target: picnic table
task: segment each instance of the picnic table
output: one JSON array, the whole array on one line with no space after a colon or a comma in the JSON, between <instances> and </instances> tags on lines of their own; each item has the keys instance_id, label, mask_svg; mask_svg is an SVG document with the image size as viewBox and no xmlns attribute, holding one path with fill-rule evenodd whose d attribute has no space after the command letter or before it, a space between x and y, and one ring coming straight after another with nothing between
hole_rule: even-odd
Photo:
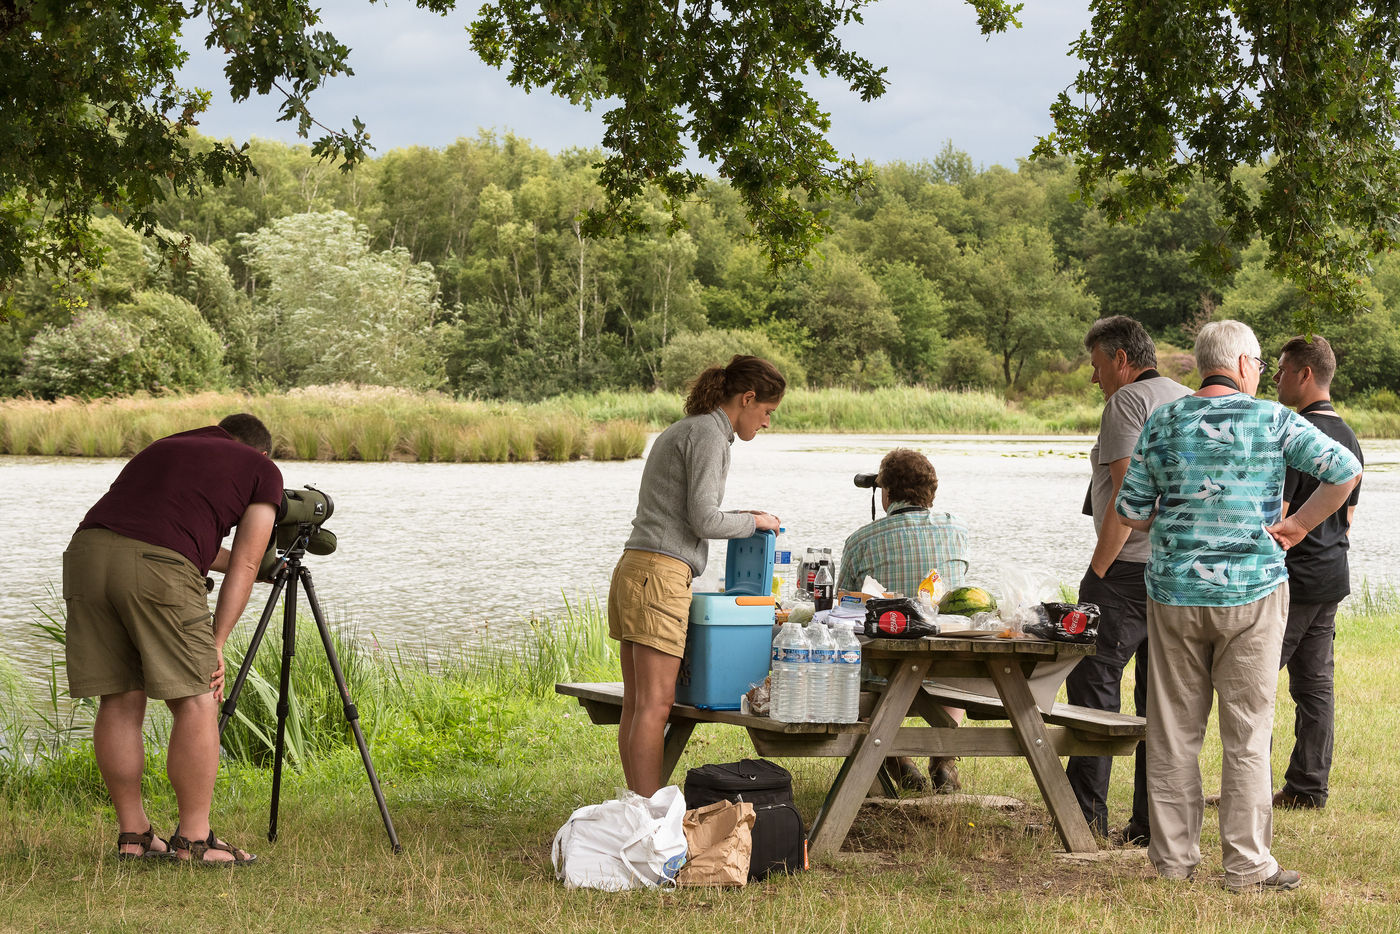
<instances>
[{"instance_id":1,"label":"picnic table","mask_svg":"<svg viewBox=\"0 0 1400 934\"><path fill-rule=\"evenodd\" d=\"M1058 757L1070 755L1129 755L1145 735L1145 721L1139 717L1056 703L1038 709L1028 681L1036 666L1092 654L1093 646L1025 639L939 637L912 639L861 639L863 656L883 678L863 700L861 721L846 724L784 723L764 716L675 705L667 726L662 779L668 781L697 723L727 723L745 727L758 754L779 757L839 757L844 760L808 833L809 851L814 857L838 851L868 791L881 780L883 760L889 756L996 756L1026 759L1063 845L1071 853L1096 853L1098 846L1084 819ZM621 683L557 683L556 692L577 698L595 724L616 724L621 716ZM943 705L966 708L969 718L1008 721L1008 727L959 727L945 711ZM984 678L996 694L939 684L940 677L965 685L968 678ZM928 726L904 726L908 717L922 718Z\"/></svg>"}]
</instances>

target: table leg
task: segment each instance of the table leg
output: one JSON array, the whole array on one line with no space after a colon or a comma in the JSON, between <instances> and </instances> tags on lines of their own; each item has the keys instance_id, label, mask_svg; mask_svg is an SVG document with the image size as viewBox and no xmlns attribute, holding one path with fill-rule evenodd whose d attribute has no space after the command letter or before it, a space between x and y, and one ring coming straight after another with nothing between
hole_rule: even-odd
<instances>
[{"instance_id":1,"label":"table leg","mask_svg":"<svg viewBox=\"0 0 1400 934\"><path fill-rule=\"evenodd\" d=\"M851 755L845 759L830 790L809 831L809 854L814 858L838 851L872 783L875 779L920 687L930 662L926 657L901 659L872 712L869 731L860 739Z\"/></svg>"},{"instance_id":2,"label":"table leg","mask_svg":"<svg viewBox=\"0 0 1400 934\"><path fill-rule=\"evenodd\" d=\"M1042 718L1031 695L1026 677L1018 664L1010 661L989 660L987 666L1005 707L1006 712L1062 840L1068 853L1098 853L1098 846L1083 816L1063 768L1048 739Z\"/></svg>"},{"instance_id":3,"label":"table leg","mask_svg":"<svg viewBox=\"0 0 1400 934\"><path fill-rule=\"evenodd\" d=\"M696 725L696 721L685 719L676 719L668 722L665 727L664 736L662 772L662 786L670 784L670 778Z\"/></svg>"}]
</instances>

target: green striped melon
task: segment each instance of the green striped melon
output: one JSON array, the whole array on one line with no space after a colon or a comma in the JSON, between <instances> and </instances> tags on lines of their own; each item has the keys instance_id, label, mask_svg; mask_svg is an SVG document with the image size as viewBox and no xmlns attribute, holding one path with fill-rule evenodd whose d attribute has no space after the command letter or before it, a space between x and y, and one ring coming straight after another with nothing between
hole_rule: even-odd
<instances>
[{"instance_id":1,"label":"green striped melon","mask_svg":"<svg viewBox=\"0 0 1400 934\"><path fill-rule=\"evenodd\" d=\"M970 616L980 612L995 610L997 605L993 596L987 591L979 587L966 586L949 591L939 602L939 612L943 614Z\"/></svg>"}]
</instances>

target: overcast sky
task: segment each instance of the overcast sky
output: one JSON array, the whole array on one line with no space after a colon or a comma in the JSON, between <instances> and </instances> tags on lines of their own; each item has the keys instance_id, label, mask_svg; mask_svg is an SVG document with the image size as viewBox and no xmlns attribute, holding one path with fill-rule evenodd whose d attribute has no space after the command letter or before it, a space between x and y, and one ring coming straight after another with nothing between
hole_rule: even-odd
<instances>
[{"instance_id":1,"label":"overcast sky","mask_svg":"<svg viewBox=\"0 0 1400 934\"><path fill-rule=\"evenodd\" d=\"M866 11L864 25L847 29L848 47L888 69L889 90L876 102L864 103L835 81L817 81L811 88L832 119L831 140L842 155L881 162L931 159L949 140L981 166L1015 164L1049 128L1048 108L1057 93L1069 86L1077 70L1068 45L1089 23L1086 0L1028 0L1020 29L984 40L971 7L961 0L881 0ZM355 76L334 79L311 99L313 114L325 125L342 129L357 115L368 125L377 154L413 144L440 148L482 129L513 132L552 152L601 143L600 107L591 113L538 90L528 95L508 85L503 73L485 66L470 49L465 28L478 2L462 0L459 11L443 18L420 10L409 0L368 3L363 0L325 0L321 9L326 27L350 48ZM185 37L192 56L184 74L185 81L213 92L213 104L201 121L201 133L243 141L254 136L298 143L292 125L276 121L276 101L267 97L233 105L222 79L223 56L203 50L203 34Z\"/></svg>"}]
</instances>

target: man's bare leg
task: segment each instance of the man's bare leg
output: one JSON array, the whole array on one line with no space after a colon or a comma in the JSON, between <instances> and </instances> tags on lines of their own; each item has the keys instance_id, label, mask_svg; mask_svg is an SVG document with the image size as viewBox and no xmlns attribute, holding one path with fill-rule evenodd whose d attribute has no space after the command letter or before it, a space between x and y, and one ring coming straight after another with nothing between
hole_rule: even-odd
<instances>
[{"instance_id":1,"label":"man's bare leg","mask_svg":"<svg viewBox=\"0 0 1400 934\"><path fill-rule=\"evenodd\" d=\"M119 833L144 833L151 825L142 801L141 786L145 757L142 735L146 698L143 690L101 696L94 727L94 748L96 761L116 811ZM119 847L121 853L140 855L143 848L138 844L124 844ZM163 842L157 837L150 847L157 852L165 849Z\"/></svg>"},{"instance_id":2,"label":"man's bare leg","mask_svg":"<svg viewBox=\"0 0 1400 934\"><path fill-rule=\"evenodd\" d=\"M204 841L210 834L210 812L218 766L219 738L217 719L218 708L214 693L210 693L166 700L174 717L167 760L167 773L175 793L179 809L179 827L181 836L192 841ZM235 855L224 851L210 849L203 858L208 861L231 861Z\"/></svg>"}]
</instances>

